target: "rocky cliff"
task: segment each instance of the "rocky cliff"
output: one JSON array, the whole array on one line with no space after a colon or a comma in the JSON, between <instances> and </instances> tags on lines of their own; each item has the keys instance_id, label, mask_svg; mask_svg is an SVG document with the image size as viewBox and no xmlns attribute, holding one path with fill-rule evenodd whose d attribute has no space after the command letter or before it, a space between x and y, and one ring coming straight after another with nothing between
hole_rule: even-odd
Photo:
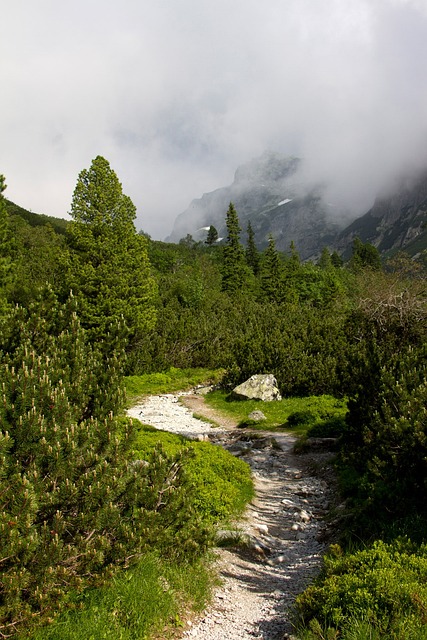
<instances>
[{"instance_id":1,"label":"rocky cliff","mask_svg":"<svg viewBox=\"0 0 427 640\"><path fill-rule=\"evenodd\" d=\"M427 247L427 170L415 177L407 178L396 183L393 189L388 194L377 198L372 208L364 215L357 219L345 229L339 233L334 243L335 248L342 253L348 252L353 240L357 236L364 242L369 242L378 248L381 254L403 249L412 256L416 256Z\"/></svg>"}]
</instances>

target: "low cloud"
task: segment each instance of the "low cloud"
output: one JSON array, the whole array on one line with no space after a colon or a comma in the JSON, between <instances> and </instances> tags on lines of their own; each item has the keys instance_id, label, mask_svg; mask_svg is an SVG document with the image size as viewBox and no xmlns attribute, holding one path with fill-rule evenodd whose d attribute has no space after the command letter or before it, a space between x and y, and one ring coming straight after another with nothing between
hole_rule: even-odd
<instances>
[{"instance_id":1,"label":"low cloud","mask_svg":"<svg viewBox=\"0 0 427 640\"><path fill-rule=\"evenodd\" d=\"M322 4L311 0L271 0L266 6L252 0L198 2L191 0L152 2L131 0L78 0L67 6L53 0L15 1L7 10L7 24L0 43L0 64L3 94L0 128L0 171L6 175L9 198L32 210L64 217L69 210L77 175L97 154L107 157L139 211L137 225L158 239L169 235L176 216L195 198L232 182L236 167L268 149L304 158L305 179L328 184L328 198L355 214L366 212L378 192L391 185L400 173L427 166L427 89L424 66L427 55L427 8L424 2L407 0L326 0Z\"/></svg>"}]
</instances>

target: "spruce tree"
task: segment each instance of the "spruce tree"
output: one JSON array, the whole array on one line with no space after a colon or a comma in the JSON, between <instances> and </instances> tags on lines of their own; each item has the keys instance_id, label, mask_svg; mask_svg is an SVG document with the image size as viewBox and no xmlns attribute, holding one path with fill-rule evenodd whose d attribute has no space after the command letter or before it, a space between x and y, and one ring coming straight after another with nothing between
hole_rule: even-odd
<instances>
[{"instance_id":1,"label":"spruce tree","mask_svg":"<svg viewBox=\"0 0 427 640\"><path fill-rule=\"evenodd\" d=\"M72 199L71 213L73 220L68 229L69 244L74 253L68 268L68 290L71 289L77 298L82 325L90 330L94 339L106 338L110 325L122 317L132 338L138 339L153 326L155 319L153 299L155 291L155 283L150 271L146 238L136 233L134 223L136 209L129 197L123 194L122 186L107 160L98 155L93 161L89 170L83 170L79 175Z\"/></svg>"},{"instance_id":2,"label":"spruce tree","mask_svg":"<svg viewBox=\"0 0 427 640\"><path fill-rule=\"evenodd\" d=\"M217 242L218 238L218 232L216 228L212 225L210 225L205 242L208 246L212 246L213 245Z\"/></svg>"},{"instance_id":3,"label":"spruce tree","mask_svg":"<svg viewBox=\"0 0 427 640\"><path fill-rule=\"evenodd\" d=\"M227 241L223 253L222 282L222 290L230 293L234 293L244 288L247 272L244 251L240 241L240 228L237 211L231 201L226 215Z\"/></svg>"},{"instance_id":4,"label":"spruce tree","mask_svg":"<svg viewBox=\"0 0 427 640\"><path fill-rule=\"evenodd\" d=\"M255 276L259 275L260 267L260 256L257 248L255 242L255 236L250 220L247 226L247 244L245 253L246 259L247 264L252 270Z\"/></svg>"},{"instance_id":5,"label":"spruce tree","mask_svg":"<svg viewBox=\"0 0 427 640\"><path fill-rule=\"evenodd\" d=\"M343 266L343 260L341 256L336 252L338 251L334 251L331 255L331 263L334 267L339 268Z\"/></svg>"},{"instance_id":6,"label":"spruce tree","mask_svg":"<svg viewBox=\"0 0 427 640\"><path fill-rule=\"evenodd\" d=\"M322 250L318 265L321 269L325 270L329 269L332 265L331 255L327 247L324 247Z\"/></svg>"},{"instance_id":7,"label":"spruce tree","mask_svg":"<svg viewBox=\"0 0 427 640\"><path fill-rule=\"evenodd\" d=\"M357 273L364 269L369 269L375 271L381 270L381 258L378 249L370 243L364 243L357 237L353 240L352 255L350 261L350 268Z\"/></svg>"},{"instance_id":8,"label":"spruce tree","mask_svg":"<svg viewBox=\"0 0 427 640\"><path fill-rule=\"evenodd\" d=\"M287 269L289 273L296 273L299 271L301 263L300 257L297 251L294 241L291 241L290 246L290 256L287 262Z\"/></svg>"},{"instance_id":9,"label":"spruce tree","mask_svg":"<svg viewBox=\"0 0 427 640\"><path fill-rule=\"evenodd\" d=\"M263 264L261 278L262 291L269 301L280 302L283 297L283 269L279 254L276 249L275 242L272 234L269 234L268 242L268 246L264 254Z\"/></svg>"}]
</instances>

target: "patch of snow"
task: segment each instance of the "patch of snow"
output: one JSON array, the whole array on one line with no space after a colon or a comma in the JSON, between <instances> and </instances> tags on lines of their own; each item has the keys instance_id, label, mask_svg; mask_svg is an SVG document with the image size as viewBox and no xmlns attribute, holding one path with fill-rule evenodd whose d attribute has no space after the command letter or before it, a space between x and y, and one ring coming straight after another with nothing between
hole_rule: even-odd
<instances>
[{"instance_id":1,"label":"patch of snow","mask_svg":"<svg viewBox=\"0 0 427 640\"><path fill-rule=\"evenodd\" d=\"M198 231L209 231L210 227L209 226L207 227L203 227L196 230Z\"/></svg>"},{"instance_id":2,"label":"patch of snow","mask_svg":"<svg viewBox=\"0 0 427 640\"><path fill-rule=\"evenodd\" d=\"M288 203L292 201L292 199L285 199L280 202L279 202L277 206L281 206Z\"/></svg>"}]
</instances>

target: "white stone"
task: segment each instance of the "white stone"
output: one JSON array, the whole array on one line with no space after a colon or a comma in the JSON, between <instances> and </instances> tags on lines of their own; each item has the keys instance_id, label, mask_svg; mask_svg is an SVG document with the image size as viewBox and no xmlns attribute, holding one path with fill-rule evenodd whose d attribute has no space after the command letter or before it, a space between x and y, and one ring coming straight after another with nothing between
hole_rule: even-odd
<instances>
[{"instance_id":1,"label":"white stone","mask_svg":"<svg viewBox=\"0 0 427 640\"><path fill-rule=\"evenodd\" d=\"M264 524L256 524L255 527L260 533L268 534L268 526Z\"/></svg>"}]
</instances>

